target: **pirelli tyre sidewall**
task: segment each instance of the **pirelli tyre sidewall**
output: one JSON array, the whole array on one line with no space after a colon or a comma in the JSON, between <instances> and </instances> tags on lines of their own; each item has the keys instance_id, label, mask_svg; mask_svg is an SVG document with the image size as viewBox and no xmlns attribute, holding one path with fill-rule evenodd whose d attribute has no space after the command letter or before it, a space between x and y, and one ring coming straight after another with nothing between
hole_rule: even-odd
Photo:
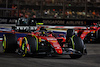
<instances>
[{"instance_id":1,"label":"pirelli tyre sidewall","mask_svg":"<svg viewBox=\"0 0 100 67\"><path fill-rule=\"evenodd\" d=\"M3 52L7 53L10 52L15 52L18 47L17 42L17 36L14 34L4 34L3 37L3 43L2 41L3 47Z\"/></svg>"},{"instance_id":2,"label":"pirelli tyre sidewall","mask_svg":"<svg viewBox=\"0 0 100 67\"><path fill-rule=\"evenodd\" d=\"M24 57L29 55L32 54L36 53L38 50L38 40L36 36L27 35L26 38L25 36L22 42L22 52L23 50L22 56Z\"/></svg>"},{"instance_id":3,"label":"pirelli tyre sidewall","mask_svg":"<svg viewBox=\"0 0 100 67\"><path fill-rule=\"evenodd\" d=\"M82 57L83 52L84 52L84 46L85 48L83 40L79 37L74 35L71 37L71 43L72 41L71 45L72 43L72 48L76 50L76 51L80 51L82 54L71 54L70 57L75 59L78 58Z\"/></svg>"}]
</instances>

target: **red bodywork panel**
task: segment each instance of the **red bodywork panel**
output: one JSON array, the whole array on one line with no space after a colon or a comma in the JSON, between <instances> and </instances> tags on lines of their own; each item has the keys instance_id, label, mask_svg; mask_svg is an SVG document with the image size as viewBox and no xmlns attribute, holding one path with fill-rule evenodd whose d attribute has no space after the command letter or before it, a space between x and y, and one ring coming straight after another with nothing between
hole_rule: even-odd
<instances>
[{"instance_id":1,"label":"red bodywork panel","mask_svg":"<svg viewBox=\"0 0 100 67\"><path fill-rule=\"evenodd\" d=\"M58 54L62 54L62 49L56 38L52 37L49 37L41 36L36 38L40 39L39 38L43 39L47 41L53 46L55 50Z\"/></svg>"},{"instance_id":2,"label":"red bodywork panel","mask_svg":"<svg viewBox=\"0 0 100 67\"><path fill-rule=\"evenodd\" d=\"M39 37L40 33L36 34L38 33L33 33L33 35L35 35L39 40L39 38L43 39L47 41L53 46L55 50L58 54L62 54L62 49L56 38L51 35L53 34L48 34L48 36L40 36Z\"/></svg>"}]
</instances>

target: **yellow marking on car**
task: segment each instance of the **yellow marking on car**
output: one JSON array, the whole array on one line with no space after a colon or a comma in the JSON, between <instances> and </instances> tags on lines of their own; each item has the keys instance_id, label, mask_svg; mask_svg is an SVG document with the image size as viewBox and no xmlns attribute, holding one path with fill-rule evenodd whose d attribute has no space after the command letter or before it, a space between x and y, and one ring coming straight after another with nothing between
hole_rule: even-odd
<instances>
[{"instance_id":1,"label":"yellow marking on car","mask_svg":"<svg viewBox=\"0 0 100 67\"><path fill-rule=\"evenodd\" d=\"M36 25L43 25L45 23L36 23Z\"/></svg>"},{"instance_id":2,"label":"yellow marking on car","mask_svg":"<svg viewBox=\"0 0 100 67\"><path fill-rule=\"evenodd\" d=\"M92 32L95 33L95 31Z\"/></svg>"},{"instance_id":3,"label":"yellow marking on car","mask_svg":"<svg viewBox=\"0 0 100 67\"><path fill-rule=\"evenodd\" d=\"M56 41L51 41L54 42L58 42Z\"/></svg>"},{"instance_id":4,"label":"yellow marking on car","mask_svg":"<svg viewBox=\"0 0 100 67\"><path fill-rule=\"evenodd\" d=\"M87 32L82 32L85 33Z\"/></svg>"},{"instance_id":5,"label":"yellow marking on car","mask_svg":"<svg viewBox=\"0 0 100 67\"><path fill-rule=\"evenodd\" d=\"M60 49L59 52L61 52Z\"/></svg>"},{"instance_id":6,"label":"yellow marking on car","mask_svg":"<svg viewBox=\"0 0 100 67\"><path fill-rule=\"evenodd\" d=\"M39 38L39 42L41 42L41 38Z\"/></svg>"}]
</instances>

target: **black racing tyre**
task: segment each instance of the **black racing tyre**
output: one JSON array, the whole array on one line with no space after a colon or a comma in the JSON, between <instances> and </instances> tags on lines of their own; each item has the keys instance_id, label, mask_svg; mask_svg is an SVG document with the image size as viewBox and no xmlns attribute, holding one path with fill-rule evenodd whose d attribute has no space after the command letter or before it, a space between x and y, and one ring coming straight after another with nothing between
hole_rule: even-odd
<instances>
[{"instance_id":1,"label":"black racing tyre","mask_svg":"<svg viewBox=\"0 0 100 67\"><path fill-rule=\"evenodd\" d=\"M80 37L74 36L73 39L75 46L75 50L80 51L82 53L83 53L84 47L84 43L82 39Z\"/></svg>"},{"instance_id":2,"label":"black racing tyre","mask_svg":"<svg viewBox=\"0 0 100 67\"><path fill-rule=\"evenodd\" d=\"M15 52L18 47L17 42L17 36L14 34L4 34L3 37L3 43L2 41L3 45L3 52L9 53L10 52Z\"/></svg>"},{"instance_id":3,"label":"black racing tyre","mask_svg":"<svg viewBox=\"0 0 100 67\"><path fill-rule=\"evenodd\" d=\"M100 43L99 40L100 42L100 30L99 30L97 31L96 32L96 43Z\"/></svg>"},{"instance_id":4,"label":"black racing tyre","mask_svg":"<svg viewBox=\"0 0 100 67\"><path fill-rule=\"evenodd\" d=\"M37 37L28 35L27 37L26 35L26 37L28 41L29 46L30 44L31 52L33 53L37 51L38 51L38 41Z\"/></svg>"},{"instance_id":5,"label":"black racing tyre","mask_svg":"<svg viewBox=\"0 0 100 67\"><path fill-rule=\"evenodd\" d=\"M78 58L82 57L82 55L84 51L84 43L82 39L80 37L76 36L73 35L71 40L72 44L71 42L72 46L72 48L76 50L76 51L80 51L82 53L80 54L74 54L76 55L72 54L69 56L72 58Z\"/></svg>"},{"instance_id":6,"label":"black racing tyre","mask_svg":"<svg viewBox=\"0 0 100 67\"><path fill-rule=\"evenodd\" d=\"M24 57L30 54L33 54L37 52L38 50L38 42L37 37L29 35L28 35L25 37L24 38L22 42L22 52L23 50L22 56ZM29 47L26 46L29 45ZM30 51L27 51L28 50Z\"/></svg>"},{"instance_id":7,"label":"black racing tyre","mask_svg":"<svg viewBox=\"0 0 100 67\"><path fill-rule=\"evenodd\" d=\"M98 30L98 39L99 41L98 40L99 44L100 42L99 43L100 39L100 30Z\"/></svg>"}]
</instances>

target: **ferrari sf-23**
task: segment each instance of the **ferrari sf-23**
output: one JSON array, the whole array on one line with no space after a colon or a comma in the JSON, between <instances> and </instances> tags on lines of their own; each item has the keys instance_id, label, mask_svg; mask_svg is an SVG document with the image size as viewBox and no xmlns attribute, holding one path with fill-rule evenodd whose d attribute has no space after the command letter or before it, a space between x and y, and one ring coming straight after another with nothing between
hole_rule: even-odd
<instances>
[{"instance_id":1,"label":"ferrari sf-23","mask_svg":"<svg viewBox=\"0 0 100 67\"><path fill-rule=\"evenodd\" d=\"M3 52L7 53L16 52L24 57L28 55L35 55L33 54L37 55L44 54L48 56L57 55L68 55L72 58L78 58L83 57L81 56L87 53L87 52L86 48L82 39L74 34L75 33L73 29L71 29L67 30L67 33L65 37L63 35L59 34L59 37L54 35L51 31L47 31L46 28L40 26L38 27L35 25L38 23L34 23L34 20L30 20L29 23L24 21L20 18L19 18L17 26L13 27L12 27L11 31L0 31L0 35L3 36L3 42L2 40L3 48ZM23 25L24 23L24 27Z\"/></svg>"},{"instance_id":2,"label":"ferrari sf-23","mask_svg":"<svg viewBox=\"0 0 100 67\"><path fill-rule=\"evenodd\" d=\"M23 33L21 32L16 32L14 29L12 32L8 33L7 32L3 34L3 42L2 40L3 47L3 51L6 53L12 52L16 52L24 57L28 55L40 54L44 54L48 56L52 56L53 54L58 55L68 55L72 58L78 58L83 57L81 56L87 53L87 52L86 48L82 39L79 37L75 35L74 34L74 30L72 29L67 30L67 32L66 37L63 37L63 36L59 34L59 37L55 37L52 32L46 30L45 28L41 27L41 28L32 32ZM18 35L18 34L24 34L19 36Z\"/></svg>"}]
</instances>

